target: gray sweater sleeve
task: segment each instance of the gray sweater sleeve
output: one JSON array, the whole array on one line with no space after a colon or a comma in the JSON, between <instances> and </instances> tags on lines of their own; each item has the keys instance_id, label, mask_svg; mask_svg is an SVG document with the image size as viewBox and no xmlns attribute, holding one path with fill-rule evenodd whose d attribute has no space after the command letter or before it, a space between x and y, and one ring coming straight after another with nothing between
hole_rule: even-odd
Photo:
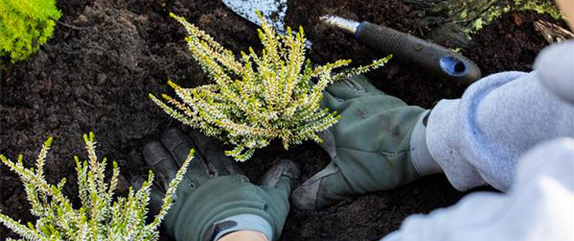
<instances>
[{"instance_id":1,"label":"gray sweater sleeve","mask_svg":"<svg viewBox=\"0 0 574 241\"><path fill-rule=\"evenodd\" d=\"M511 185L518 160L523 153L542 141L562 137L574 137L574 106L569 102L574 100L574 40L569 42L548 47L538 57L535 64L536 70L530 73L516 72L507 72L490 75L470 86L465 92L461 99L440 101L430 114L426 135L426 141L430 154L442 169L453 186L462 191L478 186L489 184L502 191L506 191Z\"/></svg>"}]
</instances>

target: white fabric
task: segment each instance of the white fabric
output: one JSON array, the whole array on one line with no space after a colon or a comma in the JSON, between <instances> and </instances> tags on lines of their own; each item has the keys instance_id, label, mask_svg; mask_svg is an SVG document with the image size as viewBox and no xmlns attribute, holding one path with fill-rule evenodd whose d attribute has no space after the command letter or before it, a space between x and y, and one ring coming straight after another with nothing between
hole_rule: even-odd
<instances>
[{"instance_id":1,"label":"white fabric","mask_svg":"<svg viewBox=\"0 0 574 241\"><path fill-rule=\"evenodd\" d=\"M574 137L574 107L566 102L568 98L564 91L557 93L551 92L561 88L547 87L551 85L569 86L567 82L574 82L574 56L563 49L574 49L574 40L565 43L547 48L541 58L537 59L536 66L553 66L529 73L515 72L507 72L491 75L475 83L467 89L461 99L440 101L431 112L428 123L426 137L430 154L441 167L452 185L457 189L463 191L478 186L489 184L502 191L506 191L512 183L518 159L522 154L538 143L560 137ZM560 64L542 63L540 61L560 62ZM552 79L539 79L549 75Z\"/></svg>"},{"instance_id":2,"label":"white fabric","mask_svg":"<svg viewBox=\"0 0 574 241\"><path fill-rule=\"evenodd\" d=\"M506 194L486 192L479 192L468 195L457 204L452 207L436 210L427 215L413 215L406 219L399 230L385 237L381 241L556 241L574 241L574 138L563 138L539 145L521 159L513 186Z\"/></svg>"}]
</instances>

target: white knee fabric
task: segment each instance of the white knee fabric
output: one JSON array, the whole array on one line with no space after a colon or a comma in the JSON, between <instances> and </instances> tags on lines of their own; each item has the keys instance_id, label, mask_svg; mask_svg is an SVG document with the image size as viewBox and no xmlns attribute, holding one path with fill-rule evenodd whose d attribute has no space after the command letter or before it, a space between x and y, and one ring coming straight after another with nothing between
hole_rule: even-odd
<instances>
[{"instance_id":1,"label":"white knee fabric","mask_svg":"<svg viewBox=\"0 0 574 241\"><path fill-rule=\"evenodd\" d=\"M574 138L563 138L540 144L522 158L521 157L514 183L507 193L475 192L465 197L455 205L450 207L436 210L427 215L412 215L405 220L399 230L385 237L381 241L524 241L561 241L574 240Z\"/></svg>"}]
</instances>

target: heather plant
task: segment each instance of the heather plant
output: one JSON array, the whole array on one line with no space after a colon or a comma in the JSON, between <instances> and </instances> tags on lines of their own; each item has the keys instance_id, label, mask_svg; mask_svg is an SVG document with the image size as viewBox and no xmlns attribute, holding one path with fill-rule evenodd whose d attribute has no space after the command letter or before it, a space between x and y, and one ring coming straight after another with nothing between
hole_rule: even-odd
<instances>
[{"instance_id":1,"label":"heather plant","mask_svg":"<svg viewBox=\"0 0 574 241\"><path fill-rule=\"evenodd\" d=\"M322 141L316 133L324 130L335 124L339 118L336 112L331 112L327 109L321 109L320 104L323 92L328 85L336 81L377 68L385 64L391 56L375 61L369 65L334 73L335 69L349 65L351 60L341 60L321 66L313 66L305 57L306 50L304 32L301 26L296 34L288 27L285 36L278 35L259 13L263 28L258 30L259 37L263 45L262 53L258 56L253 49L249 47L249 53L241 52L239 56L224 48L210 36L183 18L171 15L184 26L189 35L186 40L193 57L214 83L192 88L184 88L171 81L167 82L175 91L179 99L163 94L161 100L150 94L152 100L171 116L185 124L201 130L205 135L217 138L234 147L224 153L240 161L246 161L251 157L256 149L266 147L273 139L280 139L285 150L292 144L299 144L306 140Z\"/></svg>"},{"instance_id":2,"label":"heather plant","mask_svg":"<svg viewBox=\"0 0 574 241\"><path fill-rule=\"evenodd\" d=\"M56 22L61 16L61 12L57 9L55 0L0 0L0 57L8 57L13 62L26 59L38 50L40 46L47 42L52 35Z\"/></svg>"},{"instance_id":3,"label":"heather plant","mask_svg":"<svg viewBox=\"0 0 574 241\"><path fill-rule=\"evenodd\" d=\"M62 192L67 179L63 179L56 185L49 184L46 180L44 174L44 166L47 154L52 142L52 137L45 142L37 159L35 167L28 168L24 167L22 154L18 158L18 162L13 162L0 154L0 160L13 171L18 174L24 186L28 201L31 206L31 213L38 218L35 224L30 223L24 225L0 213L0 222L26 240L40 241L45 240L75 240L79 241L92 240L157 240L159 236L158 227L172 205L172 197L187 168L193 156L192 151L167 190L160 210L151 223L146 224L153 174L150 170L149 176L140 189L136 191L130 187L127 197L113 198L120 172L117 163L113 161L113 169L111 178L106 183L105 168L107 162L106 158L99 162L95 149L96 144L93 133L84 136L85 146L88 154L87 160L81 161L76 155L75 160L78 179L77 183L81 207L77 209L73 207L72 203Z\"/></svg>"}]
</instances>

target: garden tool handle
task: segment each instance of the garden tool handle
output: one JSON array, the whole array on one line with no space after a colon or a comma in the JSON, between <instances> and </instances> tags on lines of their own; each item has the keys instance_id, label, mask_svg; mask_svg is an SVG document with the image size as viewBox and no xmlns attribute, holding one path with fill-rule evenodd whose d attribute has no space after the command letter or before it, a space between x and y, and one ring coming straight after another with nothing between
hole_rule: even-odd
<instances>
[{"instance_id":1,"label":"garden tool handle","mask_svg":"<svg viewBox=\"0 0 574 241\"><path fill-rule=\"evenodd\" d=\"M416 37L393 29L367 22L361 22L356 28L354 33L357 40L382 53L391 54L401 62L418 66L439 75L467 85L473 83L481 77L481 72L478 66L471 60L459 54L444 47L437 45Z\"/></svg>"}]
</instances>

